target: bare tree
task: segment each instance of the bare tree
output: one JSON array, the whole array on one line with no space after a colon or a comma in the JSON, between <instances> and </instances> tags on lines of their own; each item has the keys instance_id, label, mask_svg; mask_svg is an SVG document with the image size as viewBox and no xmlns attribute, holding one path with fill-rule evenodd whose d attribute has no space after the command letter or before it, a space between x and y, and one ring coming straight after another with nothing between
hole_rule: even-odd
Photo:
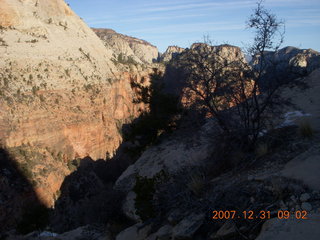
<instances>
[{"instance_id":1,"label":"bare tree","mask_svg":"<svg viewBox=\"0 0 320 240\"><path fill-rule=\"evenodd\" d=\"M256 62L255 67L251 67L246 61L243 54L239 48L226 45L214 46L207 42L204 44L194 44L186 59L187 83L185 99L189 99L199 107L204 108L214 117L223 133L238 137L245 146L253 147L259 135L267 126L269 121L274 115L279 106L284 102L278 93L279 88L285 83L278 78L266 79L266 68L271 65L271 60L266 58L266 50L277 50L283 41L284 29L284 23L263 7L260 1L248 21L247 26L251 29L255 29L255 35L253 43L248 49L253 58Z\"/></svg>"}]
</instances>

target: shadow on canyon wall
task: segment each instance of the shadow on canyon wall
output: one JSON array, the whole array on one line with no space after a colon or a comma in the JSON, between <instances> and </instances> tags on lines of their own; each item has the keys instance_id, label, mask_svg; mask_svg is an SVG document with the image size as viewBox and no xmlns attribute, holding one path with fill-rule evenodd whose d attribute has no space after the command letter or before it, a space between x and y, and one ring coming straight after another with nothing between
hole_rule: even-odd
<instances>
[{"instance_id":1,"label":"shadow on canyon wall","mask_svg":"<svg viewBox=\"0 0 320 240\"><path fill-rule=\"evenodd\" d=\"M126 226L133 223L123 215L121 208L124 198L124 194L118 191L113 189L114 183L124 170L136 160L139 154L130 151L132 145L125 141L118 149L113 158L94 160L89 157L71 160L71 164L75 167L75 171L65 178L60 190L60 195L52 209L46 208L37 195L34 183L28 179L29 170L17 165L15 160L11 157L7 150L0 147L0 239L6 236L6 232L15 229L21 234L25 234L34 231L43 230L49 226L49 230L61 233L75 228L89 224L109 224L111 230L117 228L117 226Z\"/></svg>"},{"instance_id":2,"label":"shadow on canyon wall","mask_svg":"<svg viewBox=\"0 0 320 240\"><path fill-rule=\"evenodd\" d=\"M42 230L47 227L52 231L61 233L88 224L108 224L110 229L117 232L117 228L132 225L131 221L124 216L121 209L125 194L113 189L114 183L125 170L138 159L144 150L149 146L161 142L176 126L176 122L172 118L177 112L176 106L177 98L162 92L162 73L155 71L151 76L151 89L141 89L149 94L140 98L141 102L147 103L151 106L149 113L145 112L128 124L123 124L119 131L122 135L124 140L111 159L108 154L105 159L94 160L89 157L71 160L68 164L75 170L64 179L59 192L59 196L52 209L46 209L37 196L34 184L28 180L28 169L19 168L15 162L3 148L0 152L0 188L0 208L7 209L0 217L0 233L16 227L20 233L26 233L37 230ZM142 88L141 84L133 87Z\"/></svg>"},{"instance_id":3,"label":"shadow on canyon wall","mask_svg":"<svg viewBox=\"0 0 320 240\"><path fill-rule=\"evenodd\" d=\"M15 227L19 233L27 233L36 229L44 228L48 223L48 210L38 198L33 185L27 178L28 170L22 167L17 165L8 152L4 149L0 147L0 222L0 238L4 232Z\"/></svg>"},{"instance_id":4,"label":"shadow on canyon wall","mask_svg":"<svg viewBox=\"0 0 320 240\"><path fill-rule=\"evenodd\" d=\"M60 190L60 196L55 203L55 207L51 215L51 229L57 232L63 232L86 224L99 223L113 225L125 225L133 223L122 214L122 203L124 199L124 194L113 189L114 183L125 170L139 158L142 153L148 146L156 144L166 137L177 127L177 123L174 117L179 111L178 107L178 98L164 91L163 78L163 73L154 68L154 72L150 74L150 86L146 86L131 79L131 86L137 95L133 102L147 104L149 107L149 111L141 112L141 115L128 124L123 124L119 130L123 138L123 142L116 151L112 159L107 155L105 160L102 159L95 161L88 157L83 159L73 160L72 163L76 168L74 172L65 178Z\"/></svg>"},{"instance_id":5,"label":"shadow on canyon wall","mask_svg":"<svg viewBox=\"0 0 320 240\"><path fill-rule=\"evenodd\" d=\"M84 225L91 224L127 225L131 224L130 220L123 215L121 209L124 198L124 193L113 189L114 182L121 174L133 161L126 153L123 146L120 146L115 156L111 159L100 159L95 161L89 157L81 159L73 160L73 164L77 166L76 170L66 177L60 189L60 194L50 215L50 228L56 232L64 232Z\"/></svg>"}]
</instances>

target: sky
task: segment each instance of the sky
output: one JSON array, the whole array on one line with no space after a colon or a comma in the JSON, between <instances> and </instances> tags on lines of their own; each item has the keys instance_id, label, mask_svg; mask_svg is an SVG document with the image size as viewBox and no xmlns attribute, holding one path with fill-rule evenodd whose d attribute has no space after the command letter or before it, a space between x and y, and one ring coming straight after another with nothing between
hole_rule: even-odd
<instances>
[{"instance_id":1,"label":"sky","mask_svg":"<svg viewBox=\"0 0 320 240\"><path fill-rule=\"evenodd\" d=\"M221 44L226 43L238 46L243 47L250 43L254 37L253 32L246 28L246 22L256 6L257 0L162 0L158 1L142 0L65 0L71 7L90 27L101 28L110 28L120 33L139 38L145 40L158 47L160 52L164 52L168 46L175 45L186 48L195 42L203 42L204 36L208 36L214 44ZM285 21L285 40L282 46L292 46L302 48L311 48L320 52L320 0L264 0L263 5L280 19Z\"/></svg>"}]
</instances>

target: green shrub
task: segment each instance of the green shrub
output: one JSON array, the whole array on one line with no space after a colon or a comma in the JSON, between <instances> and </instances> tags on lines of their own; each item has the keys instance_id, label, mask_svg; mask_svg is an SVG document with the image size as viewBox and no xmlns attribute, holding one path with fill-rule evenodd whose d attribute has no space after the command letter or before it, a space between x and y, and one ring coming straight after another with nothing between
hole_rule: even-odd
<instances>
[{"instance_id":1,"label":"green shrub","mask_svg":"<svg viewBox=\"0 0 320 240\"><path fill-rule=\"evenodd\" d=\"M136 214L140 216L141 220L145 221L148 219L156 217L156 213L153 199L156 189L157 184L159 184L167 180L168 179L168 175L162 170L162 171L155 175L154 177L150 178L145 177L137 175L136 178L136 182L134 187L133 190L136 194L135 205L136 210Z\"/></svg>"}]
</instances>

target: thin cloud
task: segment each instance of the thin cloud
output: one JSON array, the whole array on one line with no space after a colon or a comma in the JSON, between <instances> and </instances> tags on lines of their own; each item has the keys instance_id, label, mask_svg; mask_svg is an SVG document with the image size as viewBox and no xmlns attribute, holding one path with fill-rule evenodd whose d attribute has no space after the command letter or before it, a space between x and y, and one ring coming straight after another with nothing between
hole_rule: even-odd
<instances>
[{"instance_id":1,"label":"thin cloud","mask_svg":"<svg viewBox=\"0 0 320 240\"><path fill-rule=\"evenodd\" d=\"M169 33L186 33L201 32L216 31L237 30L244 29L244 25L242 24L233 23L227 22L208 22L204 23L184 24L178 24L167 26L163 26L150 28L146 28L127 31L131 34L138 33L149 33L147 34L154 33L164 32Z\"/></svg>"},{"instance_id":2,"label":"thin cloud","mask_svg":"<svg viewBox=\"0 0 320 240\"><path fill-rule=\"evenodd\" d=\"M203 8L224 8L222 9L233 8L246 7L255 5L254 1L241 1L237 2L210 2L196 3L182 4L170 6L163 6L155 7L143 8L137 11L144 12L160 12L173 11L189 9L193 9L198 8L196 9Z\"/></svg>"},{"instance_id":3,"label":"thin cloud","mask_svg":"<svg viewBox=\"0 0 320 240\"><path fill-rule=\"evenodd\" d=\"M184 19L198 17L202 17L208 15L206 14L180 14L182 15L178 15L160 16L156 16L144 17L138 18L134 17L126 19L123 19L119 20L115 18L111 19L110 18L106 19L96 19L93 21L88 21L88 24L99 24L122 23L141 22L151 21L160 20L182 19Z\"/></svg>"}]
</instances>

